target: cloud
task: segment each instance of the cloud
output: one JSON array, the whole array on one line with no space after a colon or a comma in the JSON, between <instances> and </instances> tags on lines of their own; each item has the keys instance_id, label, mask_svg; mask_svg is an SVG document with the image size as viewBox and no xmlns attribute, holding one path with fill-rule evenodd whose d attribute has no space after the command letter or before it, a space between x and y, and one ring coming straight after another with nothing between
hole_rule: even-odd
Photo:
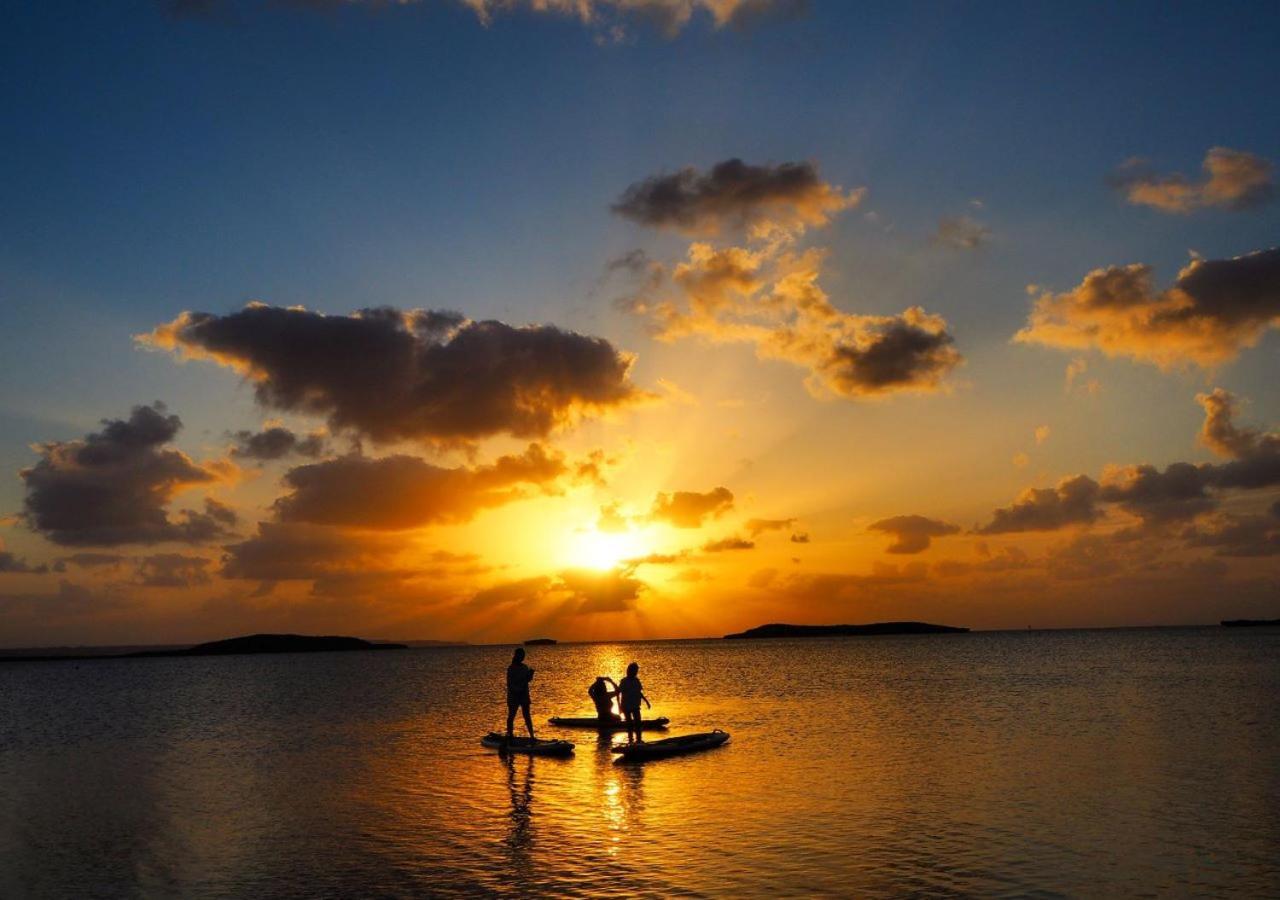
<instances>
[{"instance_id":1,"label":"cloud","mask_svg":"<svg viewBox=\"0 0 1280 900\"><path fill-rule=\"evenodd\" d=\"M1169 465L1162 471L1148 464L1113 467L1104 472L1098 498L1104 501L1118 504L1123 510L1142 519L1144 524L1149 526L1191 519L1214 508L1217 502L1207 493L1212 477L1211 467L1180 462Z\"/></svg>"},{"instance_id":2,"label":"cloud","mask_svg":"<svg viewBox=\"0 0 1280 900\"><path fill-rule=\"evenodd\" d=\"M888 317L846 313L836 308L818 283L825 252L815 248L798 253L788 250L788 241L769 241L754 249L739 247L717 248L703 242L690 245L687 259L673 269L674 296L647 297L632 304L630 311L649 320L656 338L669 342L690 336L721 343L739 342L752 344L760 358L781 360L810 370L806 386L817 396L834 395L852 399L887 395L898 392L928 392L941 389L947 375L962 361L944 319L916 307Z\"/></svg>"},{"instance_id":3,"label":"cloud","mask_svg":"<svg viewBox=\"0 0 1280 900\"><path fill-rule=\"evenodd\" d=\"M237 371L254 383L257 402L269 409L326 416L332 430L353 432L381 442L413 439L448 443L465 442L504 433L519 437L542 436L581 417L624 407L647 398L628 378L633 359L606 341L544 325L515 327L496 321L470 322L457 313L381 308L330 316L300 308L284 308L255 303L226 316L188 311L136 339L144 346L170 351L184 358L209 360Z\"/></svg>"},{"instance_id":4,"label":"cloud","mask_svg":"<svg viewBox=\"0 0 1280 900\"><path fill-rule=\"evenodd\" d=\"M83 569L108 568L117 568L127 559L123 555L93 552L80 552L63 557L58 561L64 564L71 564Z\"/></svg>"},{"instance_id":5,"label":"cloud","mask_svg":"<svg viewBox=\"0 0 1280 900\"><path fill-rule=\"evenodd\" d=\"M638 23L653 27L668 38L675 38L690 22L696 13L706 13L715 29L727 27L743 28L765 19L794 15L806 7L806 0L460 0L464 5L472 9L483 24L489 25L496 14L523 11L575 18L593 30L600 41L618 41L627 36L629 26Z\"/></svg>"},{"instance_id":6,"label":"cloud","mask_svg":"<svg viewBox=\"0 0 1280 900\"><path fill-rule=\"evenodd\" d=\"M1015 341L1069 349L1097 349L1110 356L1126 356L1163 367L1191 364L1208 368L1229 361L1246 348L1256 345L1266 331L1280 325L1280 247L1228 259L1210 260L1194 259L1182 269L1172 287L1158 293L1153 287L1151 266L1137 264L1093 270L1076 289L1060 294L1039 292L1026 326L1015 335Z\"/></svg>"},{"instance_id":7,"label":"cloud","mask_svg":"<svg viewBox=\"0 0 1280 900\"><path fill-rule=\"evenodd\" d=\"M352 533L336 528L308 524L261 522L255 535L246 540L225 546L221 572L226 578L267 581L317 580L365 572L402 571L401 558L412 546L398 536L379 533Z\"/></svg>"},{"instance_id":8,"label":"cloud","mask_svg":"<svg viewBox=\"0 0 1280 900\"><path fill-rule=\"evenodd\" d=\"M1061 480L1055 488L1036 489L1032 488L1023 491L1012 505L994 510L992 521L977 530L982 534L996 534L1035 531L1051 531L1077 524L1090 524L1101 515L1098 505L1100 485L1084 474Z\"/></svg>"},{"instance_id":9,"label":"cloud","mask_svg":"<svg viewBox=\"0 0 1280 900\"><path fill-rule=\"evenodd\" d=\"M1051 428L1047 425L1040 425L1035 428L1034 433L1035 442L1038 446L1044 444L1048 439L1051 433Z\"/></svg>"},{"instance_id":10,"label":"cloud","mask_svg":"<svg viewBox=\"0 0 1280 900\"><path fill-rule=\"evenodd\" d=\"M727 488L717 487L711 491L703 493L688 491L680 491L657 494L649 514L651 520L665 522L677 528L691 529L701 527L705 520L719 517L733 507L733 494Z\"/></svg>"},{"instance_id":11,"label":"cloud","mask_svg":"<svg viewBox=\"0 0 1280 900\"><path fill-rule=\"evenodd\" d=\"M25 560L4 549L4 542L0 539L0 574L45 574L50 570L47 565L32 566Z\"/></svg>"},{"instance_id":12,"label":"cloud","mask_svg":"<svg viewBox=\"0 0 1280 900\"><path fill-rule=\"evenodd\" d=\"M29 526L56 544L71 546L174 542L199 543L226 537L235 517L229 508L209 498L202 513L188 509L171 518L166 508L175 495L184 489L214 483L227 477L232 469L225 463L197 463L182 452L167 446L182 426L177 415L167 415L163 403L150 406L135 406L127 420L102 420L103 429L78 440L39 444L36 448L41 460L19 473L27 486L23 518Z\"/></svg>"},{"instance_id":13,"label":"cloud","mask_svg":"<svg viewBox=\"0 0 1280 900\"><path fill-rule=\"evenodd\" d=\"M741 550L749 550L755 547L755 542L736 536L732 536L721 539L709 541L702 546L703 551L713 553Z\"/></svg>"},{"instance_id":14,"label":"cloud","mask_svg":"<svg viewBox=\"0 0 1280 900\"><path fill-rule=\"evenodd\" d=\"M933 238L934 242L951 248L963 250L976 250L989 243L992 231L987 227L968 216L948 217L943 216L940 220Z\"/></svg>"},{"instance_id":15,"label":"cloud","mask_svg":"<svg viewBox=\"0 0 1280 900\"><path fill-rule=\"evenodd\" d=\"M770 519L755 518L747 520L745 527L750 536L754 538L765 532L787 530L797 521L793 518L781 519Z\"/></svg>"},{"instance_id":16,"label":"cloud","mask_svg":"<svg viewBox=\"0 0 1280 900\"><path fill-rule=\"evenodd\" d=\"M912 554L921 552L929 548L933 538L954 534L960 531L959 526L918 515L899 515L874 522L869 526L870 530L879 531L893 536L894 540L886 550L891 553L902 554Z\"/></svg>"},{"instance_id":17,"label":"cloud","mask_svg":"<svg viewBox=\"0 0 1280 900\"><path fill-rule=\"evenodd\" d=\"M575 569L560 573L559 585L568 591L571 599L577 601L577 613L621 612L632 609L646 585L627 571L617 569L603 572Z\"/></svg>"},{"instance_id":18,"label":"cloud","mask_svg":"<svg viewBox=\"0 0 1280 900\"><path fill-rule=\"evenodd\" d=\"M328 450L323 432L313 432L305 437L300 437L288 428L276 425L265 427L261 432L237 431L234 436L238 444L232 451L232 456L262 461L274 461L293 454L309 458L317 458L326 454Z\"/></svg>"},{"instance_id":19,"label":"cloud","mask_svg":"<svg viewBox=\"0 0 1280 900\"><path fill-rule=\"evenodd\" d=\"M164 553L145 556L139 560L136 571L136 583L148 587L162 587L185 588L209 583L211 579L208 569L213 562L207 558L176 553Z\"/></svg>"},{"instance_id":20,"label":"cloud","mask_svg":"<svg viewBox=\"0 0 1280 900\"><path fill-rule=\"evenodd\" d=\"M532 443L522 454L499 457L492 465L450 468L433 465L415 456L397 455L377 459L353 455L291 468L282 479L290 491L275 501L274 508L280 521L381 530L403 530L431 524L466 522L484 509L500 506L529 496L525 485L549 491L569 470L561 455Z\"/></svg>"},{"instance_id":21,"label":"cloud","mask_svg":"<svg viewBox=\"0 0 1280 900\"><path fill-rule=\"evenodd\" d=\"M790 538L790 542L800 544L806 544L810 543L810 535L806 532L799 532L791 534Z\"/></svg>"},{"instance_id":22,"label":"cloud","mask_svg":"<svg viewBox=\"0 0 1280 900\"><path fill-rule=\"evenodd\" d=\"M1189 546L1213 548L1216 555L1227 557L1260 557L1280 555L1280 521L1276 515L1233 515L1227 514L1212 522L1204 529L1196 527L1187 530L1184 536Z\"/></svg>"},{"instance_id":23,"label":"cloud","mask_svg":"<svg viewBox=\"0 0 1280 900\"><path fill-rule=\"evenodd\" d=\"M696 236L712 236L730 229L803 231L806 227L825 225L834 214L857 205L864 194L861 189L845 194L841 188L823 181L813 163L805 162L753 165L734 158L718 163L705 173L689 166L676 172L652 176L629 186L612 208L614 212L640 224Z\"/></svg>"},{"instance_id":24,"label":"cloud","mask_svg":"<svg viewBox=\"0 0 1280 900\"><path fill-rule=\"evenodd\" d=\"M1162 212L1185 214L1201 208L1218 207L1233 210L1244 210L1259 206L1271 200L1275 193L1272 162L1253 154L1217 146L1208 151L1203 162L1204 178L1196 183L1181 174L1160 175L1153 172L1145 159L1129 160L1115 171L1110 180L1113 186L1124 194L1129 204L1149 206Z\"/></svg>"},{"instance_id":25,"label":"cloud","mask_svg":"<svg viewBox=\"0 0 1280 900\"><path fill-rule=\"evenodd\" d=\"M1254 428L1238 426L1235 422L1239 404L1235 396L1221 387L1207 394L1198 394L1196 398L1205 410L1205 418L1200 434L1200 440L1213 451L1232 461L1211 467L1214 485L1224 488L1260 488L1280 484L1280 432L1263 432Z\"/></svg>"}]
</instances>

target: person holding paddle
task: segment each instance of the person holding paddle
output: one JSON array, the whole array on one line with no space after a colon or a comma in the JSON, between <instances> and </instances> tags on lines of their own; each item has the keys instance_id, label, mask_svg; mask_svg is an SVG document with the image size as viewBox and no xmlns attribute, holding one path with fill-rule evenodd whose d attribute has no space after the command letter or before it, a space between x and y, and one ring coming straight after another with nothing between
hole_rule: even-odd
<instances>
[{"instance_id":1,"label":"person holding paddle","mask_svg":"<svg viewBox=\"0 0 1280 900\"><path fill-rule=\"evenodd\" d=\"M523 711L523 716L531 741L535 740L534 728L530 708L531 702L529 686L534 676L534 669L524 663L525 651L521 646L514 651L512 661L506 672L507 713L506 730L506 743L511 742L515 715L518 710Z\"/></svg>"},{"instance_id":2,"label":"person holding paddle","mask_svg":"<svg viewBox=\"0 0 1280 900\"><path fill-rule=\"evenodd\" d=\"M627 674L618 685L618 695L621 709L627 728L629 744L642 741L642 719L640 707L641 701L650 709L650 702L643 692L643 687L638 677L639 665L633 661L627 668Z\"/></svg>"}]
</instances>

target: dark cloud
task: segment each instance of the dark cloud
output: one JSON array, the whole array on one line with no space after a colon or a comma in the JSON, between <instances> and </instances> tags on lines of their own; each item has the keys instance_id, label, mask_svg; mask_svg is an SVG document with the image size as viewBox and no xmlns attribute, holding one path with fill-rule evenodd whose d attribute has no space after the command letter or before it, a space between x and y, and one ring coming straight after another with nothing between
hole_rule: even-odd
<instances>
[{"instance_id":1,"label":"dark cloud","mask_svg":"<svg viewBox=\"0 0 1280 900\"><path fill-rule=\"evenodd\" d=\"M185 453L167 446L181 427L181 421L158 403L151 406L136 406L127 420L103 420L103 429L80 440L39 444L40 461L19 473L27 485L23 518L31 528L58 544L70 546L87 545L152 544L170 541L199 543L221 538L228 534L228 507L208 499L204 513L186 509L172 518L166 510L170 501L182 489L214 483L229 474L227 465L194 463Z\"/></svg>"},{"instance_id":2,"label":"dark cloud","mask_svg":"<svg viewBox=\"0 0 1280 900\"><path fill-rule=\"evenodd\" d=\"M232 451L233 456L261 461L271 461L280 459L292 454L310 458L317 458L326 454L328 450L324 434L320 432L314 432L304 437L299 436L289 429L282 426L270 426L259 432L237 431L234 436L238 444Z\"/></svg>"},{"instance_id":3,"label":"dark cloud","mask_svg":"<svg viewBox=\"0 0 1280 900\"><path fill-rule=\"evenodd\" d=\"M765 532L787 530L797 521L793 518L781 519L770 519L755 518L747 520L744 526L749 535L754 538Z\"/></svg>"},{"instance_id":4,"label":"dark cloud","mask_svg":"<svg viewBox=\"0 0 1280 900\"><path fill-rule=\"evenodd\" d=\"M804 544L810 543L810 535L806 532L797 532L799 533L793 533L790 537L791 543Z\"/></svg>"},{"instance_id":5,"label":"dark cloud","mask_svg":"<svg viewBox=\"0 0 1280 900\"><path fill-rule=\"evenodd\" d=\"M569 470L562 456L532 443L523 454L501 457L488 466L449 468L433 465L415 456L399 455L382 458L351 456L291 468L283 478L290 492L276 500L274 507L280 521L390 530L408 529L436 523L467 522L483 509L499 506L529 496L525 486L547 490Z\"/></svg>"},{"instance_id":6,"label":"dark cloud","mask_svg":"<svg viewBox=\"0 0 1280 900\"><path fill-rule=\"evenodd\" d=\"M891 553L902 554L912 554L921 552L929 548L933 538L954 534L960 531L959 526L918 515L901 515L876 521L870 525L868 529L892 535L894 539L886 550Z\"/></svg>"},{"instance_id":7,"label":"dark cloud","mask_svg":"<svg viewBox=\"0 0 1280 900\"><path fill-rule=\"evenodd\" d=\"M143 344L191 358L211 360L240 372L254 383L258 403L270 409L326 416L333 431L348 430L381 442L411 439L445 442L464 442L503 433L526 437L541 436L581 416L629 405L647 397L628 380L633 358L616 350L608 341L541 325L513 327L497 321L472 322L455 313L371 308L348 316L329 316L301 309L252 304L227 316L188 312L138 338Z\"/></svg>"},{"instance_id":8,"label":"dark cloud","mask_svg":"<svg viewBox=\"0 0 1280 900\"><path fill-rule=\"evenodd\" d=\"M859 203L861 191L844 194L841 189L822 180L812 162L751 165L735 158L720 162L704 173L690 166L673 173L652 176L628 187L612 208L615 213L647 226L677 230L689 234L716 234L727 228L754 227L777 227L793 230L825 225L833 214Z\"/></svg>"},{"instance_id":9,"label":"dark cloud","mask_svg":"<svg viewBox=\"0 0 1280 900\"><path fill-rule=\"evenodd\" d=\"M945 330L945 323L926 321L935 317L915 318L905 314L877 323L867 329L864 340L854 343L842 343L832 346L830 355L821 365L821 370L830 385L839 393L846 396L876 395L901 390L927 390L936 388L960 361L951 335Z\"/></svg>"},{"instance_id":10,"label":"dark cloud","mask_svg":"<svg viewBox=\"0 0 1280 900\"><path fill-rule=\"evenodd\" d=\"M1206 416L1200 434L1201 441L1216 453L1232 461L1212 466L1212 479L1215 486L1223 488L1255 489L1280 484L1280 434L1237 425L1235 421L1239 404L1234 395L1218 387L1210 393L1197 395L1197 400L1203 406Z\"/></svg>"},{"instance_id":11,"label":"dark cloud","mask_svg":"<svg viewBox=\"0 0 1280 900\"><path fill-rule=\"evenodd\" d=\"M0 539L0 574L45 574L50 570L47 565L40 565L32 566L24 559L17 557L11 552L5 550L3 541Z\"/></svg>"},{"instance_id":12,"label":"dark cloud","mask_svg":"<svg viewBox=\"0 0 1280 900\"><path fill-rule=\"evenodd\" d=\"M713 28L745 28L798 15L807 9L807 0L459 0L473 11L484 25L490 25L495 15L519 10L539 14L552 14L576 19L590 28L599 43L610 43L627 39L632 26L641 24L672 39L686 28L696 13L706 14Z\"/></svg>"},{"instance_id":13,"label":"dark cloud","mask_svg":"<svg viewBox=\"0 0 1280 900\"><path fill-rule=\"evenodd\" d=\"M1098 506L1100 485L1084 474L1061 480L1055 488L1024 490L1011 506L995 509L991 522L977 530L979 534L994 534L1036 531L1051 531L1077 524L1091 524L1102 514Z\"/></svg>"},{"instance_id":14,"label":"dark cloud","mask_svg":"<svg viewBox=\"0 0 1280 900\"><path fill-rule=\"evenodd\" d=\"M712 553L741 550L749 550L755 547L755 542L736 536L732 536L721 539L709 541L702 546L703 551Z\"/></svg>"},{"instance_id":15,"label":"dark cloud","mask_svg":"<svg viewBox=\"0 0 1280 900\"><path fill-rule=\"evenodd\" d=\"M1061 295L1043 291L1035 301L1027 326L1017 333L1014 340L1070 349L1096 348L1111 356L1122 355L1164 367L1188 364L1211 367L1233 359L1242 349L1254 346L1269 329L1280 326L1280 247L1228 259L1209 260L1193 259L1169 289L1156 292L1150 265L1115 266L1090 272L1078 287Z\"/></svg>"},{"instance_id":16,"label":"dark cloud","mask_svg":"<svg viewBox=\"0 0 1280 900\"><path fill-rule=\"evenodd\" d=\"M658 493L649 514L649 519L665 522L677 528L691 529L701 527L705 520L719 517L733 507L733 494L726 487L717 487L711 491L703 493L687 491L677 491L673 493Z\"/></svg>"},{"instance_id":17,"label":"dark cloud","mask_svg":"<svg viewBox=\"0 0 1280 900\"><path fill-rule=\"evenodd\" d=\"M569 592L570 598L578 603L576 612L585 613L623 612L633 609L646 585L627 571L618 569L602 572L574 569L560 573L559 585Z\"/></svg>"},{"instance_id":18,"label":"dark cloud","mask_svg":"<svg viewBox=\"0 0 1280 900\"><path fill-rule=\"evenodd\" d=\"M975 250L987 244L991 236L991 230L975 220L966 216L942 217L933 238L934 242L952 248L964 250Z\"/></svg>"},{"instance_id":19,"label":"dark cloud","mask_svg":"<svg viewBox=\"0 0 1280 900\"><path fill-rule=\"evenodd\" d=\"M244 541L225 546L221 572L227 578L267 581L313 580L337 577L359 572L402 570L401 559L408 548L405 541L393 535L348 532L341 529L307 524L261 522L257 534Z\"/></svg>"},{"instance_id":20,"label":"dark cloud","mask_svg":"<svg viewBox=\"0 0 1280 900\"><path fill-rule=\"evenodd\" d=\"M1167 213L1188 213L1200 208L1217 207L1233 210L1245 210L1265 204L1274 197L1273 167L1270 161L1250 153L1222 147L1209 149L1203 162L1204 178L1196 183L1181 174L1156 174L1145 159L1131 159L1118 168L1109 179L1112 186L1123 193L1130 204L1147 206Z\"/></svg>"},{"instance_id":21,"label":"dark cloud","mask_svg":"<svg viewBox=\"0 0 1280 900\"><path fill-rule=\"evenodd\" d=\"M125 561L126 557L116 554L89 552L81 552L62 557L59 561L65 564L70 564L84 569L103 568L115 568L119 566Z\"/></svg>"},{"instance_id":22,"label":"dark cloud","mask_svg":"<svg viewBox=\"0 0 1280 900\"><path fill-rule=\"evenodd\" d=\"M1188 529L1184 536L1189 546L1214 548L1215 555L1229 557L1260 557L1280 555L1280 522L1275 515L1224 515L1202 528L1198 526Z\"/></svg>"},{"instance_id":23,"label":"dark cloud","mask_svg":"<svg viewBox=\"0 0 1280 900\"><path fill-rule=\"evenodd\" d=\"M208 569L212 565L212 561L204 557L173 553L164 553L145 556L138 561L135 576L136 583L143 586L158 587L185 588L209 583L211 579Z\"/></svg>"},{"instance_id":24,"label":"dark cloud","mask_svg":"<svg viewBox=\"0 0 1280 900\"><path fill-rule=\"evenodd\" d=\"M1161 471L1154 466L1145 464L1113 468L1104 473L1099 498L1104 501L1118 504L1125 511L1142 519L1145 525L1157 525L1168 522L1188 520L1211 510L1216 506L1216 501L1207 493L1212 477L1211 467L1179 462L1171 464Z\"/></svg>"}]
</instances>

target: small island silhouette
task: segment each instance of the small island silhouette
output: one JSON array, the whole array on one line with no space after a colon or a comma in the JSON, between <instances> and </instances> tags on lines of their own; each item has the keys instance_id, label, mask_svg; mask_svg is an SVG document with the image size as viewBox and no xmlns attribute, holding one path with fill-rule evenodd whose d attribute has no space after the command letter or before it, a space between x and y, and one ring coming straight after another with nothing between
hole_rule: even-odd
<instances>
[{"instance_id":1,"label":"small island silhouette","mask_svg":"<svg viewBox=\"0 0 1280 900\"><path fill-rule=\"evenodd\" d=\"M1280 618L1263 620L1249 619L1221 620L1220 625L1226 627L1269 627L1280 626Z\"/></svg>"},{"instance_id":2,"label":"small island silhouette","mask_svg":"<svg viewBox=\"0 0 1280 900\"><path fill-rule=\"evenodd\" d=\"M777 623L762 625L742 632L725 635L725 639L743 639L809 637L931 634L948 633L967 633L969 628L940 625L920 622L883 622L860 625L841 624L833 625L804 625Z\"/></svg>"},{"instance_id":3,"label":"small island silhouette","mask_svg":"<svg viewBox=\"0 0 1280 900\"><path fill-rule=\"evenodd\" d=\"M542 637L544 638L535 638L526 640L522 643L526 646L547 646L557 644L557 639Z\"/></svg>"},{"instance_id":4,"label":"small island silhouette","mask_svg":"<svg viewBox=\"0 0 1280 900\"><path fill-rule=\"evenodd\" d=\"M358 638L343 636L313 636L293 634L254 634L178 648L169 647L114 654L80 654L28 655L0 657L0 662L67 660L127 659L165 657L181 657L281 653L359 651L368 650L404 649L407 645L387 642L376 643Z\"/></svg>"}]
</instances>

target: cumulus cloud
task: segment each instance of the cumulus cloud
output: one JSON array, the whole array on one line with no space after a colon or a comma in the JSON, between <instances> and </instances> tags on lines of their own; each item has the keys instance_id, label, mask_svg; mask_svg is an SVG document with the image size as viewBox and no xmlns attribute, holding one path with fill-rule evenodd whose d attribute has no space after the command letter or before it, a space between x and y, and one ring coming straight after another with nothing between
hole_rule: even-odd
<instances>
[{"instance_id":1,"label":"cumulus cloud","mask_svg":"<svg viewBox=\"0 0 1280 900\"><path fill-rule=\"evenodd\" d=\"M1055 488L1029 488L1021 493L1012 505L994 510L992 522L978 529L978 533L991 534L1055 530L1077 524L1093 523L1101 514L1098 504L1100 485L1084 474L1061 480Z\"/></svg>"},{"instance_id":2,"label":"cumulus cloud","mask_svg":"<svg viewBox=\"0 0 1280 900\"><path fill-rule=\"evenodd\" d=\"M730 536L725 538L710 541L701 546L704 552L714 553L741 550L749 550L755 547L755 542L736 536Z\"/></svg>"},{"instance_id":3,"label":"cumulus cloud","mask_svg":"<svg viewBox=\"0 0 1280 900\"><path fill-rule=\"evenodd\" d=\"M1131 204L1147 206L1166 213L1188 213L1200 208L1217 207L1233 210L1254 208L1271 200L1275 193L1272 162L1253 154L1217 146L1208 151L1203 162L1204 177L1199 181L1194 181L1179 173L1163 175L1154 172L1146 159L1131 159L1116 170L1110 180Z\"/></svg>"},{"instance_id":4,"label":"cumulus cloud","mask_svg":"<svg viewBox=\"0 0 1280 900\"><path fill-rule=\"evenodd\" d=\"M1216 388L1210 393L1197 395L1197 400L1205 410L1205 418L1200 434L1200 440L1217 454L1232 460L1212 467L1212 478L1216 486L1226 488L1262 488L1280 483L1280 432L1264 432L1254 428L1237 425L1235 421L1239 406L1236 396L1221 388Z\"/></svg>"},{"instance_id":5,"label":"cumulus cloud","mask_svg":"<svg viewBox=\"0 0 1280 900\"><path fill-rule=\"evenodd\" d=\"M108 568L117 568L125 561L125 557L119 554L94 552L80 552L63 557L58 561L64 565L70 564L85 569Z\"/></svg>"},{"instance_id":6,"label":"cumulus cloud","mask_svg":"<svg viewBox=\"0 0 1280 900\"><path fill-rule=\"evenodd\" d=\"M941 217L933 238L934 242L951 248L963 250L976 250L988 243L991 236L991 230L979 222L967 216Z\"/></svg>"},{"instance_id":7,"label":"cumulus cloud","mask_svg":"<svg viewBox=\"0 0 1280 900\"><path fill-rule=\"evenodd\" d=\"M606 341L545 325L515 327L496 321L470 322L457 313L381 308L331 316L298 308L284 308L255 303L227 316L189 311L137 338L144 346L170 351L184 358L209 360L239 372L254 384L257 402L269 409L326 416L333 431L349 431L383 442L412 439L440 442L464 442L504 433L520 437L542 436L581 417L630 405L647 397L628 378L633 359Z\"/></svg>"},{"instance_id":8,"label":"cumulus cloud","mask_svg":"<svg viewBox=\"0 0 1280 900\"><path fill-rule=\"evenodd\" d=\"M529 496L524 486L548 489L569 470L562 456L533 443L522 454L499 457L492 465L451 468L437 466L414 456L398 455L381 458L349 456L291 468L282 479L290 491L274 503L278 520L382 530L402 530L438 523L467 522L483 509L500 506Z\"/></svg>"},{"instance_id":9,"label":"cumulus cloud","mask_svg":"<svg viewBox=\"0 0 1280 900\"><path fill-rule=\"evenodd\" d=\"M900 515L873 522L868 529L891 535L894 539L887 549L889 553L904 554L912 554L921 552L929 548L933 538L959 533L960 528L956 525L918 515Z\"/></svg>"},{"instance_id":10,"label":"cumulus cloud","mask_svg":"<svg viewBox=\"0 0 1280 900\"><path fill-rule=\"evenodd\" d=\"M1189 520L1214 508L1217 502L1207 492L1212 478L1211 467L1180 462L1171 464L1162 471L1148 464L1113 467L1104 472L1098 498L1104 501L1118 504L1125 511L1142 519L1145 526L1151 526L1173 521Z\"/></svg>"},{"instance_id":11,"label":"cumulus cloud","mask_svg":"<svg viewBox=\"0 0 1280 900\"><path fill-rule=\"evenodd\" d=\"M672 279L677 293L633 303L630 311L649 320L656 338L666 341L695 337L715 342L752 343L759 357L784 361L810 370L806 385L813 394L860 398L903 392L930 392L941 388L947 375L962 361L944 320L915 306L890 317L846 313L836 308L818 283L825 253L816 247L799 253L788 250L788 241L768 241L755 249L739 247L717 248L703 242L690 245L687 260L674 267Z\"/></svg>"},{"instance_id":12,"label":"cumulus cloud","mask_svg":"<svg viewBox=\"0 0 1280 900\"><path fill-rule=\"evenodd\" d=\"M692 167L650 177L629 186L612 208L617 214L643 225L677 231L690 235L711 236L730 229L803 231L806 227L825 225L834 214L857 205L863 196L863 190L848 192L821 179L816 166L808 162L753 165L736 158L717 163L706 173Z\"/></svg>"},{"instance_id":13,"label":"cumulus cloud","mask_svg":"<svg viewBox=\"0 0 1280 900\"><path fill-rule=\"evenodd\" d=\"M1167 290L1155 290L1150 265L1115 266L1090 272L1078 287L1065 293L1039 292L1026 326L1015 335L1015 341L1071 349L1095 348L1110 356L1126 356L1163 367L1190 364L1209 368L1235 358L1243 349L1254 346L1269 329L1280 326L1280 247L1228 259L1211 260L1193 259Z\"/></svg>"},{"instance_id":14,"label":"cumulus cloud","mask_svg":"<svg viewBox=\"0 0 1280 900\"><path fill-rule=\"evenodd\" d=\"M677 491L672 493L658 493L648 515L651 520L665 522L677 528L692 529L701 527L704 521L719 517L733 507L733 493L724 487L718 487L708 492Z\"/></svg>"},{"instance_id":15,"label":"cumulus cloud","mask_svg":"<svg viewBox=\"0 0 1280 900\"><path fill-rule=\"evenodd\" d=\"M232 449L232 456L260 461L278 460L293 454L309 458L318 458L328 452L324 432L312 432L303 438L284 426L273 425L265 427L260 432L238 431L234 436L238 445Z\"/></svg>"},{"instance_id":16,"label":"cumulus cloud","mask_svg":"<svg viewBox=\"0 0 1280 900\"><path fill-rule=\"evenodd\" d=\"M810 535L806 532L799 532L791 534L790 539L791 543L804 544L810 543Z\"/></svg>"},{"instance_id":17,"label":"cumulus cloud","mask_svg":"<svg viewBox=\"0 0 1280 900\"><path fill-rule=\"evenodd\" d=\"M618 569L601 572L590 570L573 569L560 573L558 586L568 591L570 599L577 602L577 613L623 612L632 609L646 585L626 570Z\"/></svg>"},{"instance_id":18,"label":"cumulus cloud","mask_svg":"<svg viewBox=\"0 0 1280 900\"><path fill-rule=\"evenodd\" d=\"M136 572L136 583L143 586L158 587L185 588L209 583L211 579L208 570L212 563L208 558L177 553L164 553L145 556L138 561Z\"/></svg>"},{"instance_id":19,"label":"cumulus cloud","mask_svg":"<svg viewBox=\"0 0 1280 900\"><path fill-rule=\"evenodd\" d=\"M181 451L168 446L182 426L177 415L167 415L163 404L134 407L128 419L103 420L103 429L78 440L42 443L36 448L41 458L35 465L19 472L27 487L23 517L29 526L55 543L70 546L87 545L152 544L170 541L198 543L225 537L234 523L234 511L212 499L206 500L204 512L187 509L171 517L166 508L175 495L185 489L214 483L228 476L231 468L224 463L197 463Z\"/></svg>"}]
</instances>

